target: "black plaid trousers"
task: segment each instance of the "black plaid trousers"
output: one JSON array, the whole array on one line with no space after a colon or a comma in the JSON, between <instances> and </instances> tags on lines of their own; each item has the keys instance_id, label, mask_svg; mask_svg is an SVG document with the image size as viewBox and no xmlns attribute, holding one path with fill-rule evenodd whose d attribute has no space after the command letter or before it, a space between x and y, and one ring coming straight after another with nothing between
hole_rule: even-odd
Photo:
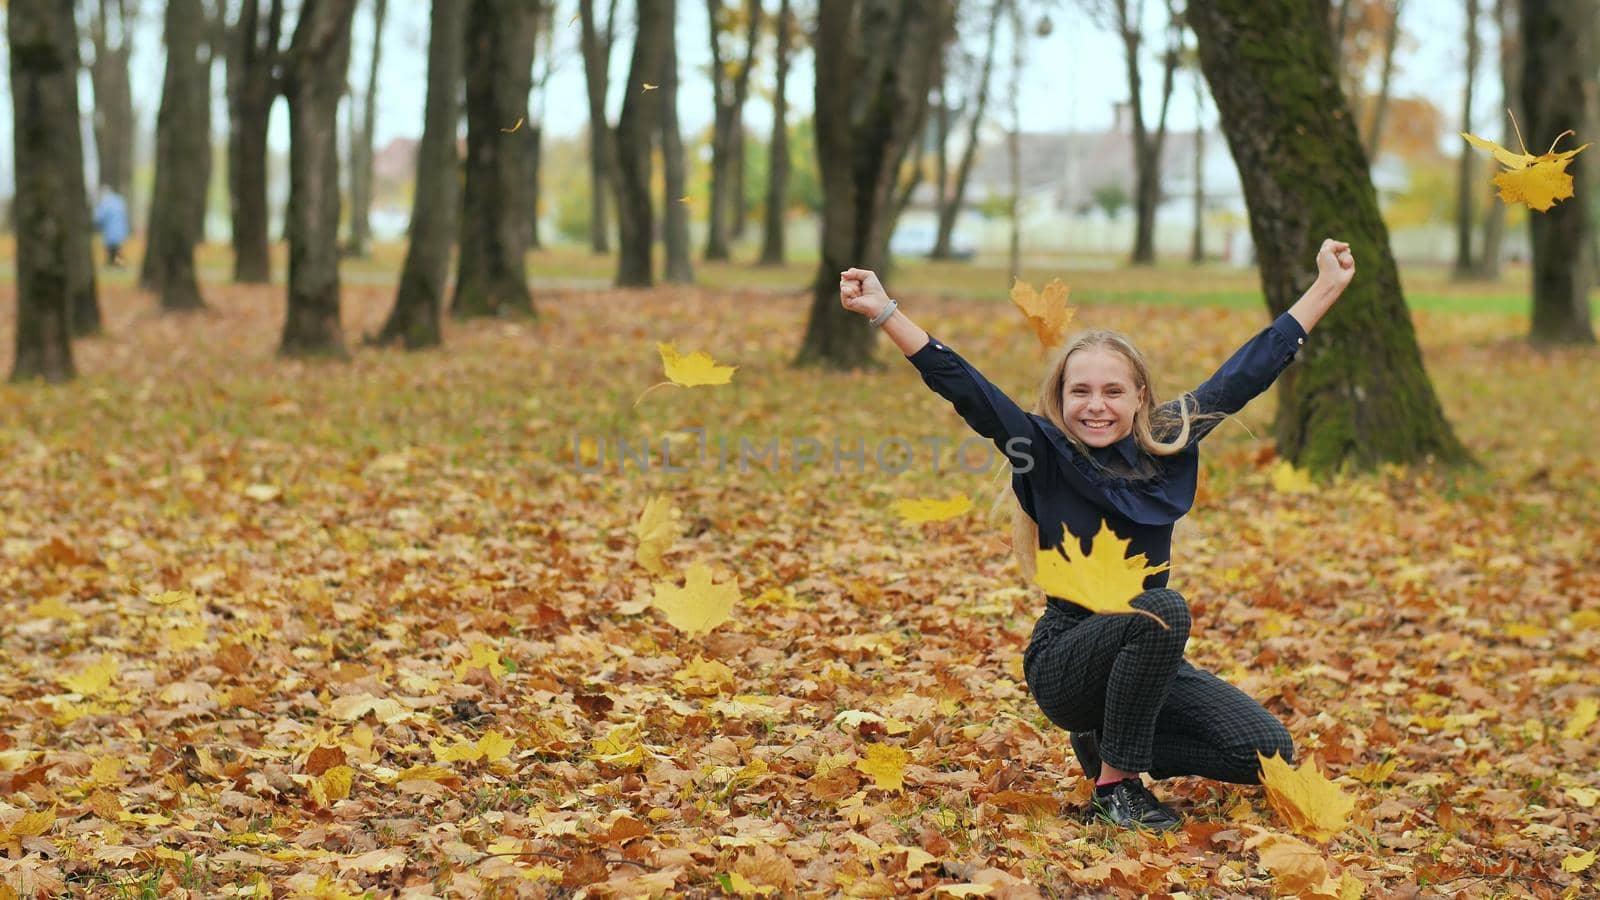
<instances>
[{"instance_id":1,"label":"black plaid trousers","mask_svg":"<svg viewBox=\"0 0 1600 900\"><path fill-rule=\"evenodd\" d=\"M1157 588L1144 591L1131 605L1157 615L1169 626L1166 630L1146 615L1076 615L1065 611L1087 612L1054 600L1037 623L1023 660L1026 682L1039 707L1053 723L1072 732L1097 732L1100 754L1105 761L1122 770L1148 773L1157 779L1191 774L1239 784L1259 783L1258 753L1292 759L1293 749L1290 733L1274 716L1240 689L1182 659L1191 624L1187 602L1174 590Z\"/></svg>"}]
</instances>

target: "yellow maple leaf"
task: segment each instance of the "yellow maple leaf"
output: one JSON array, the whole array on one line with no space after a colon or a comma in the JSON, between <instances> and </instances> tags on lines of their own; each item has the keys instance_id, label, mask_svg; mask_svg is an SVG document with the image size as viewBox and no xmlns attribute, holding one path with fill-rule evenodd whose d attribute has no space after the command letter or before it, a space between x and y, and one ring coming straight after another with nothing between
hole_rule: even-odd
<instances>
[{"instance_id":1,"label":"yellow maple leaf","mask_svg":"<svg viewBox=\"0 0 1600 900\"><path fill-rule=\"evenodd\" d=\"M1506 204L1522 203L1534 210L1548 211L1557 201L1573 197L1573 179L1566 169L1572 158L1591 145L1586 144L1569 151L1555 152L1555 145L1564 137L1574 133L1569 130L1559 135L1545 154L1537 156L1524 152L1516 153L1488 140L1466 133L1460 133L1472 146L1487 151L1505 167L1491 181L1500 188L1499 197Z\"/></svg>"},{"instance_id":2,"label":"yellow maple leaf","mask_svg":"<svg viewBox=\"0 0 1600 900\"><path fill-rule=\"evenodd\" d=\"M666 495L657 495L648 500L633 530L638 541L637 560L643 568L657 575L665 575L665 569L661 557L681 533L681 526L673 515L676 511Z\"/></svg>"},{"instance_id":3,"label":"yellow maple leaf","mask_svg":"<svg viewBox=\"0 0 1600 900\"><path fill-rule=\"evenodd\" d=\"M329 801L342 800L348 798L352 787L355 771L350 766L341 765L331 767L320 776L319 781L324 793Z\"/></svg>"},{"instance_id":4,"label":"yellow maple leaf","mask_svg":"<svg viewBox=\"0 0 1600 900\"><path fill-rule=\"evenodd\" d=\"M702 656L697 654L694 660L673 675L673 680L683 686L685 693L711 695L732 690L734 683L734 673L727 665L714 660L707 660Z\"/></svg>"},{"instance_id":5,"label":"yellow maple leaf","mask_svg":"<svg viewBox=\"0 0 1600 900\"><path fill-rule=\"evenodd\" d=\"M1061 343L1075 315L1075 309L1066 303L1070 288L1058 278L1054 278L1038 293L1027 281L1015 280L1010 293L1011 301L1023 314L1044 349L1049 349Z\"/></svg>"},{"instance_id":6,"label":"yellow maple leaf","mask_svg":"<svg viewBox=\"0 0 1600 900\"><path fill-rule=\"evenodd\" d=\"M1305 759L1297 770L1278 756L1266 757L1257 753L1261 768L1261 780L1268 802L1295 832L1324 844L1348 825L1348 818L1354 808L1355 800L1326 778L1318 769L1314 757Z\"/></svg>"},{"instance_id":7,"label":"yellow maple leaf","mask_svg":"<svg viewBox=\"0 0 1600 900\"><path fill-rule=\"evenodd\" d=\"M1315 493L1316 487L1307 471L1297 468L1287 460L1280 459L1269 471L1270 480L1274 489L1280 493Z\"/></svg>"},{"instance_id":8,"label":"yellow maple leaf","mask_svg":"<svg viewBox=\"0 0 1600 900\"><path fill-rule=\"evenodd\" d=\"M1071 535L1057 548L1038 551L1035 582L1051 596L1059 597L1097 613L1137 613L1149 616L1167 627L1154 613L1131 607L1131 601L1143 592L1145 576L1167 570L1170 564L1150 567L1144 554L1126 557L1129 540L1120 538L1103 521L1101 527L1092 540L1089 554L1082 554L1079 540Z\"/></svg>"},{"instance_id":9,"label":"yellow maple leaf","mask_svg":"<svg viewBox=\"0 0 1600 900\"><path fill-rule=\"evenodd\" d=\"M86 696L94 696L114 693L111 686L118 672L119 666L117 658L109 654L103 654L98 661L71 675L61 677L60 682L72 692Z\"/></svg>"},{"instance_id":10,"label":"yellow maple leaf","mask_svg":"<svg viewBox=\"0 0 1600 900\"><path fill-rule=\"evenodd\" d=\"M484 761L490 763L505 759L514 746L514 740L496 731L490 731L481 736L477 743L477 748L480 752Z\"/></svg>"},{"instance_id":11,"label":"yellow maple leaf","mask_svg":"<svg viewBox=\"0 0 1600 900\"><path fill-rule=\"evenodd\" d=\"M1562 732L1562 737L1575 739L1584 735L1594 723L1600 713L1600 701L1593 697L1584 697L1577 702Z\"/></svg>"},{"instance_id":12,"label":"yellow maple leaf","mask_svg":"<svg viewBox=\"0 0 1600 900\"><path fill-rule=\"evenodd\" d=\"M159 606L168 607L183 604L191 604L197 599L192 592L180 590L162 592L148 597L149 602Z\"/></svg>"},{"instance_id":13,"label":"yellow maple leaf","mask_svg":"<svg viewBox=\"0 0 1600 900\"><path fill-rule=\"evenodd\" d=\"M704 562L696 562L688 568L684 586L680 588L668 582L658 582L654 587L652 605L664 613L670 625L691 635L707 633L731 619L731 610L740 598L736 578L714 585L711 570Z\"/></svg>"},{"instance_id":14,"label":"yellow maple leaf","mask_svg":"<svg viewBox=\"0 0 1600 900\"><path fill-rule=\"evenodd\" d=\"M657 388L669 385L683 387L729 384L737 367L717 364L710 354L704 351L698 351L685 355L680 355L672 343L657 343L667 380L651 386L641 393L634 403L634 408L649 393Z\"/></svg>"},{"instance_id":15,"label":"yellow maple leaf","mask_svg":"<svg viewBox=\"0 0 1600 900\"><path fill-rule=\"evenodd\" d=\"M963 492L959 492L944 500L920 499L897 500L893 504L894 511L904 522L912 524L946 520L961 516L972 509L973 501Z\"/></svg>"},{"instance_id":16,"label":"yellow maple leaf","mask_svg":"<svg viewBox=\"0 0 1600 900\"><path fill-rule=\"evenodd\" d=\"M482 757L482 751L475 743L458 740L455 744L447 746L438 741L430 742L430 748L437 762L475 762Z\"/></svg>"},{"instance_id":17,"label":"yellow maple leaf","mask_svg":"<svg viewBox=\"0 0 1600 900\"><path fill-rule=\"evenodd\" d=\"M1257 849L1262 866L1269 871L1283 894L1313 900L1357 900L1363 892L1363 885L1348 872L1338 879L1332 878L1322 853L1315 848L1292 837L1275 833L1263 832L1248 840L1245 847Z\"/></svg>"},{"instance_id":18,"label":"yellow maple leaf","mask_svg":"<svg viewBox=\"0 0 1600 900\"><path fill-rule=\"evenodd\" d=\"M458 682L464 680L468 672L474 669L485 669L491 677L497 679L507 673L511 668L502 662L500 651L494 645L484 642L475 642L470 646L468 657L457 664L453 669L455 678Z\"/></svg>"},{"instance_id":19,"label":"yellow maple leaf","mask_svg":"<svg viewBox=\"0 0 1600 900\"><path fill-rule=\"evenodd\" d=\"M876 787L883 790L903 791L903 779L906 766L909 761L909 754L902 748L886 744L873 744L868 747L864 758L857 760L855 767L864 774L872 778Z\"/></svg>"},{"instance_id":20,"label":"yellow maple leaf","mask_svg":"<svg viewBox=\"0 0 1600 900\"><path fill-rule=\"evenodd\" d=\"M1590 850L1583 853L1574 852L1562 859L1561 866L1562 871L1569 873L1579 873L1585 871L1596 861L1596 850Z\"/></svg>"},{"instance_id":21,"label":"yellow maple leaf","mask_svg":"<svg viewBox=\"0 0 1600 900\"><path fill-rule=\"evenodd\" d=\"M395 723L409 716L409 710L393 699L375 697L370 694L363 693L336 698L329 705L328 712L336 718L347 721L354 721L362 718L369 712L373 713L378 720L387 724Z\"/></svg>"},{"instance_id":22,"label":"yellow maple leaf","mask_svg":"<svg viewBox=\"0 0 1600 900\"><path fill-rule=\"evenodd\" d=\"M1388 781L1398 767L1400 759L1396 757L1384 762L1373 762L1348 770L1347 774L1351 777L1366 784L1373 785Z\"/></svg>"}]
</instances>

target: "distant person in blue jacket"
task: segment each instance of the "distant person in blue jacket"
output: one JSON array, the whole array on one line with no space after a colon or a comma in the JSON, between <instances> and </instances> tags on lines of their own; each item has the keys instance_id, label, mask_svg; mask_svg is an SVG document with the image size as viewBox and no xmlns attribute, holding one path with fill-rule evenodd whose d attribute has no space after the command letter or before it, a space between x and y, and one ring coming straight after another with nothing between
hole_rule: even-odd
<instances>
[{"instance_id":1,"label":"distant person in blue jacket","mask_svg":"<svg viewBox=\"0 0 1600 900\"><path fill-rule=\"evenodd\" d=\"M118 267L122 265L121 248L130 234L129 218L126 201L115 190L108 186L102 186L94 213L94 227L100 234L106 250L108 266Z\"/></svg>"}]
</instances>

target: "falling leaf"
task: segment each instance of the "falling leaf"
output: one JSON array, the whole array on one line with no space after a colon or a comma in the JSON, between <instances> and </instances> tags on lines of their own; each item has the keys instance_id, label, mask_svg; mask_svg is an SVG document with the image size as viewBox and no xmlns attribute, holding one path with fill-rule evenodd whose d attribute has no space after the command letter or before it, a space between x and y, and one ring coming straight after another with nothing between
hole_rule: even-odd
<instances>
[{"instance_id":1,"label":"falling leaf","mask_svg":"<svg viewBox=\"0 0 1600 900\"><path fill-rule=\"evenodd\" d=\"M1537 211L1548 211L1557 201L1573 197L1573 179L1566 169L1573 157L1588 147L1587 143L1570 151L1555 152L1555 145L1564 137L1574 133L1569 130L1557 136L1545 154L1537 156L1525 152L1519 153L1508 150L1496 143L1467 133L1460 133L1472 146L1487 151L1506 168L1494 176L1492 182L1499 187L1499 197L1506 204L1522 203Z\"/></svg>"},{"instance_id":2,"label":"falling leaf","mask_svg":"<svg viewBox=\"0 0 1600 900\"><path fill-rule=\"evenodd\" d=\"M647 92L658 89L659 85L650 83L642 83L643 92Z\"/></svg>"},{"instance_id":3,"label":"falling leaf","mask_svg":"<svg viewBox=\"0 0 1600 900\"><path fill-rule=\"evenodd\" d=\"M666 570L661 557L681 533L683 529L673 515L677 512L666 495L658 494L648 500L634 528L634 534L639 543L636 557L641 566L655 575L664 575Z\"/></svg>"},{"instance_id":4,"label":"falling leaf","mask_svg":"<svg viewBox=\"0 0 1600 900\"><path fill-rule=\"evenodd\" d=\"M1561 865L1562 872L1577 874L1585 871L1596 861L1596 850L1590 850L1582 853L1574 852L1563 858Z\"/></svg>"},{"instance_id":5,"label":"falling leaf","mask_svg":"<svg viewBox=\"0 0 1600 900\"><path fill-rule=\"evenodd\" d=\"M499 129L505 133L514 133L519 130L522 125L524 120L523 117L519 117L516 122L512 127Z\"/></svg>"},{"instance_id":6,"label":"falling leaf","mask_svg":"<svg viewBox=\"0 0 1600 900\"><path fill-rule=\"evenodd\" d=\"M1035 581L1048 595L1061 598L1097 613L1138 613L1162 621L1152 613L1132 607L1131 602L1143 592L1146 576L1168 570L1169 563L1149 568L1145 554L1126 557L1129 540L1117 537L1103 521L1101 527L1092 540L1089 554L1082 554L1079 540L1069 534L1064 542L1056 548L1038 551Z\"/></svg>"},{"instance_id":7,"label":"falling leaf","mask_svg":"<svg viewBox=\"0 0 1600 900\"><path fill-rule=\"evenodd\" d=\"M686 355L680 355L673 344L658 342L658 350L668 380L651 386L641 393L634 403L635 407L649 393L657 388L670 385L684 387L730 384L734 371L739 367L719 365L708 352L698 351Z\"/></svg>"},{"instance_id":8,"label":"falling leaf","mask_svg":"<svg viewBox=\"0 0 1600 900\"><path fill-rule=\"evenodd\" d=\"M893 505L894 512L906 523L913 524L947 520L963 515L972 509L973 501L963 492L959 492L944 500L920 499L897 500Z\"/></svg>"},{"instance_id":9,"label":"falling leaf","mask_svg":"<svg viewBox=\"0 0 1600 900\"><path fill-rule=\"evenodd\" d=\"M886 744L876 743L868 746L864 757L856 762L856 768L864 774L872 778L876 787L882 790L903 792L903 779L906 766L909 760L909 754L902 748Z\"/></svg>"},{"instance_id":10,"label":"falling leaf","mask_svg":"<svg viewBox=\"0 0 1600 900\"><path fill-rule=\"evenodd\" d=\"M1261 781L1269 804L1295 832L1324 844L1347 826L1349 817L1356 801L1327 779L1317 768L1315 758L1307 758L1296 770L1278 756L1265 757L1257 753L1261 768Z\"/></svg>"},{"instance_id":11,"label":"falling leaf","mask_svg":"<svg viewBox=\"0 0 1600 900\"><path fill-rule=\"evenodd\" d=\"M1023 314L1027 322L1033 329L1043 349L1051 349L1063 341L1075 315L1075 309L1066 303L1070 288L1057 277L1050 281L1040 293L1027 282L1016 279L1009 294L1013 303Z\"/></svg>"},{"instance_id":12,"label":"falling leaf","mask_svg":"<svg viewBox=\"0 0 1600 900\"><path fill-rule=\"evenodd\" d=\"M688 568L684 586L680 588L668 582L657 582L654 586L653 606L664 613L669 624L690 635L707 633L731 619L732 608L740 599L737 581L733 579L713 585L711 570L704 562L696 562Z\"/></svg>"}]
</instances>

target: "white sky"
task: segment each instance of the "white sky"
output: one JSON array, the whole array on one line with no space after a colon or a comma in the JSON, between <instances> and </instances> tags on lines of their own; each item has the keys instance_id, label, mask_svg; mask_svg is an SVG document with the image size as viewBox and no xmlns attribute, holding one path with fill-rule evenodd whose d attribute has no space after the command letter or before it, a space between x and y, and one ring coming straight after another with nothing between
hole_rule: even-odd
<instances>
[{"instance_id":1,"label":"white sky","mask_svg":"<svg viewBox=\"0 0 1600 900\"><path fill-rule=\"evenodd\" d=\"M1020 100L1024 129L1031 131L1094 130L1110 125L1114 104L1126 96L1120 41L1095 27L1073 0L1049 0L1053 30L1047 38L1031 37L1026 50ZM1414 0L1404 6L1402 24L1407 37L1397 56L1396 95L1425 94L1453 120L1463 84L1463 16L1461 0ZM389 4L381 62L375 144L380 147L396 136L417 137L421 133L425 90L428 7L426 0L398 0ZM553 74L544 93L542 120L548 136L577 135L587 124L586 93L577 49L576 0L558 0ZM712 119L710 86L704 74L710 62L704 4L679 3L680 123L687 135L707 127ZM160 44L161 3L145 2L132 65L133 94L143 147L148 145L159 101L164 54ZM805 47L794 58L788 89L791 123L812 110L812 55ZM621 0L618 45L612 59L612 93L608 108L614 123L629 62L632 3ZM10 195L13 180L9 72L0 70L0 119L7 137L0 141L0 193ZM1486 53L1475 120L1492 135L1498 132L1498 79L1492 77L1494 54ZM364 86L371 32L370 0L359 0L350 72L357 85ZM745 122L759 135L770 129L771 107L759 97L760 85L771 86L770 46L756 74ZM1006 113L1009 43L1004 26L989 107L992 120ZM1195 114L1190 84L1180 76L1169 119L1173 129L1193 128ZM287 120L281 103L276 106L271 143L278 150L287 149ZM1158 34L1163 3L1146 2L1147 33ZM1154 116L1159 78L1146 76L1146 114ZM982 22L962 29L964 42L981 50ZM83 109L93 104L87 74L80 80ZM1487 47L1495 35L1486 15L1481 26ZM224 76L220 67L212 77L220 92ZM225 125L218 113L219 141ZM1214 125L1215 110L1205 114ZM9 53L0 69L9 69Z\"/></svg>"}]
</instances>

